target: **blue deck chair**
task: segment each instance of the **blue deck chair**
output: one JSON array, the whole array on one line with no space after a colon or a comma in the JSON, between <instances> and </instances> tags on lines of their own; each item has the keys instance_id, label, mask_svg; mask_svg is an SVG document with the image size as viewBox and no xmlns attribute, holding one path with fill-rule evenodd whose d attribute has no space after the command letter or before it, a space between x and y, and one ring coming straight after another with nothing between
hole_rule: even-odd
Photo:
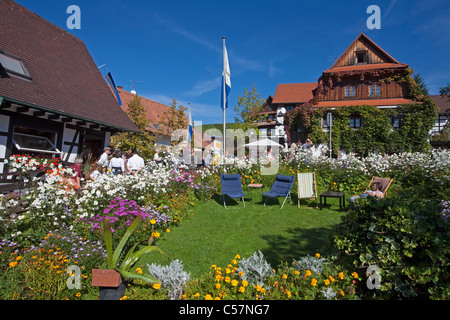
<instances>
[{"instance_id":1,"label":"blue deck chair","mask_svg":"<svg viewBox=\"0 0 450 320\"><path fill-rule=\"evenodd\" d=\"M266 205L268 199L271 198L281 197L285 197L285 198L282 205L280 209L284 206L285 201L289 198L292 205L292 202L290 192L291 188L292 188L295 181L295 176L286 176L278 174L277 174L276 178L271 188L270 192L264 192L264 195L267 197L264 206Z\"/></svg>"},{"instance_id":2,"label":"blue deck chair","mask_svg":"<svg viewBox=\"0 0 450 320\"><path fill-rule=\"evenodd\" d=\"M244 196L247 195L243 193L241 181L240 176L240 174L220 174L221 183L222 195L224 206L227 209L226 205L225 196L229 196L231 198L242 198L244 209L245 205Z\"/></svg>"}]
</instances>

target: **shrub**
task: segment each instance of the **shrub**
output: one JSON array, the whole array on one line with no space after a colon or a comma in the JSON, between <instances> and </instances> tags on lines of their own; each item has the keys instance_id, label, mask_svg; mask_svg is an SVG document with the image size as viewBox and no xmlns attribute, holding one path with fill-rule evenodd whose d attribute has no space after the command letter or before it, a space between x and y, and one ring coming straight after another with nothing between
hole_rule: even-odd
<instances>
[{"instance_id":1,"label":"shrub","mask_svg":"<svg viewBox=\"0 0 450 320\"><path fill-rule=\"evenodd\" d=\"M190 279L190 274L183 270L183 265L178 259L173 261L167 266L156 265L155 263L148 265L148 270L151 275L156 278L161 282L161 287L168 289L168 296L169 300L177 300L181 299L185 285Z\"/></svg>"},{"instance_id":2,"label":"shrub","mask_svg":"<svg viewBox=\"0 0 450 320\"><path fill-rule=\"evenodd\" d=\"M343 261L359 268L366 268L370 265L376 265L380 270L381 281L379 290L370 291L366 290L365 294L367 298L419 298L446 299L450 298L450 268L448 263L450 256L450 228L448 223L443 219L439 202L416 199L369 199L361 199L355 209L350 211L343 218L334 237L334 242L339 251Z\"/></svg>"},{"instance_id":3,"label":"shrub","mask_svg":"<svg viewBox=\"0 0 450 320\"><path fill-rule=\"evenodd\" d=\"M272 269L269 263L265 260L261 251L259 251L254 253L250 258L239 260L239 266L237 271L243 273L242 278L248 282L253 285L259 285L263 288L266 278L272 273Z\"/></svg>"}]
</instances>

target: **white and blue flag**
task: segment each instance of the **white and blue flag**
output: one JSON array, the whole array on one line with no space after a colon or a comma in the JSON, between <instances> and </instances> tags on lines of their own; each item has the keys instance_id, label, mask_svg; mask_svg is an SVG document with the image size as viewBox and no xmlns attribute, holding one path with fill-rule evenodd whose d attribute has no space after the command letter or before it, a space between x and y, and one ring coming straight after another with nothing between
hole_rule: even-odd
<instances>
[{"instance_id":1,"label":"white and blue flag","mask_svg":"<svg viewBox=\"0 0 450 320\"><path fill-rule=\"evenodd\" d=\"M190 105L189 103L188 112L188 137L187 141L190 142L191 142L192 137L193 133L193 125L191 115Z\"/></svg>"},{"instance_id":2,"label":"white and blue flag","mask_svg":"<svg viewBox=\"0 0 450 320\"><path fill-rule=\"evenodd\" d=\"M221 105L222 109L227 108L228 108L228 95L231 89L230 66L229 68L227 51L224 43L223 48L223 50L224 68L222 76L222 88L221 101ZM225 93L225 98L224 96Z\"/></svg>"}]
</instances>

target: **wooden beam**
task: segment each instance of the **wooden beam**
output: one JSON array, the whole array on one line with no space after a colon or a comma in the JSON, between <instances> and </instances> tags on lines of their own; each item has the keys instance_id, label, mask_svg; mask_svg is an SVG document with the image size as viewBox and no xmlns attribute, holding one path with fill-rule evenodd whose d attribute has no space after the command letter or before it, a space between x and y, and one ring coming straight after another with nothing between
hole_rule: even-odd
<instances>
[{"instance_id":1,"label":"wooden beam","mask_svg":"<svg viewBox=\"0 0 450 320\"><path fill-rule=\"evenodd\" d=\"M81 126L86 125L86 121L82 120L81 121L77 121L76 124L77 126Z\"/></svg>"},{"instance_id":2,"label":"wooden beam","mask_svg":"<svg viewBox=\"0 0 450 320\"><path fill-rule=\"evenodd\" d=\"M28 112L29 111L29 107L25 106L22 106L17 108L17 112L22 113Z\"/></svg>"},{"instance_id":3,"label":"wooden beam","mask_svg":"<svg viewBox=\"0 0 450 320\"><path fill-rule=\"evenodd\" d=\"M37 110L39 111L34 111L33 114L33 116L38 117L43 116L47 113L46 112L42 110Z\"/></svg>"},{"instance_id":4,"label":"wooden beam","mask_svg":"<svg viewBox=\"0 0 450 320\"><path fill-rule=\"evenodd\" d=\"M64 123L70 122L74 119L67 117L63 118L60 120Z\"/></svg>"},{"instance_id":5,"label":"wooden beam","mask_svg":"<svg viewBox=\"0 0 450 320\"><path fill-rule=\"evenodd\" d=\"M60 118L60 115L56 114L50 114L48 117L49 120L56 120Z\"/></svg>"}]
</instances>

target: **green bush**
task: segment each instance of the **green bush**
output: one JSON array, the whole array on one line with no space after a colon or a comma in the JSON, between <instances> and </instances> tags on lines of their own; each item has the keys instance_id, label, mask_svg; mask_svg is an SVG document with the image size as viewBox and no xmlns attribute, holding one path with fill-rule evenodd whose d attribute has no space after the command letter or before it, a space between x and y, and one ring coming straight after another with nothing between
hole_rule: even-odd
<instances>
[{"instance_id":1,"label":"green bush","mask_svg":"<svg viewBox=\"0 0 450 320\"><path fill-rule=\"evenodd\" d=\"M373 199L358 199L356 208L343 217L334 236L334 243L339 251L339 255L343 262L366 270L369 265L376 265L380 270L380 289L370 290L365 286L361 287L364 298L388 299L397 298L411 298L450 299L450 270L448 262L450 255L450 230L449 225L443 218L438 201L430 201L418 199L397 198L379 200Z\"/></svg>"}]
</instances>

